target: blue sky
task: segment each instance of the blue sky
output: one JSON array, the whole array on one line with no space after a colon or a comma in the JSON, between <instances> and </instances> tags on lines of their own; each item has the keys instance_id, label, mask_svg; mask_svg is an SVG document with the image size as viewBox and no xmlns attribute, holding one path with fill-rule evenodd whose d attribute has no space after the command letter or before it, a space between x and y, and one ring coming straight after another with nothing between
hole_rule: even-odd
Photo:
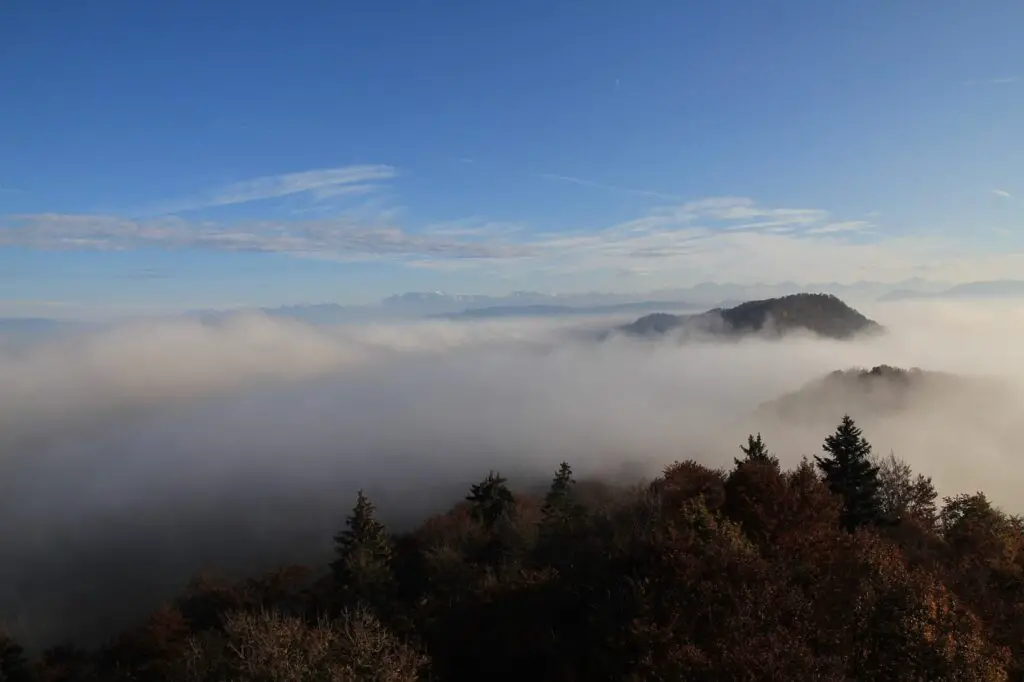
<instances>
[{"instance_id":1,"label":"blue sky","mask_svg":"<svg viewBox=\"0 0 1024 682\"><path fill-rule=\"evenodd\" d=\"M440 289L483 294L511 291L644 291L705 281L893 281L914 275L955 281L1024 275L1024 5L1016 0L909 2L877 1L567 2L200 2L150 3L11 0L0 5L0 314L364 301L405 290Z\"/></svg>"}]
</instances>

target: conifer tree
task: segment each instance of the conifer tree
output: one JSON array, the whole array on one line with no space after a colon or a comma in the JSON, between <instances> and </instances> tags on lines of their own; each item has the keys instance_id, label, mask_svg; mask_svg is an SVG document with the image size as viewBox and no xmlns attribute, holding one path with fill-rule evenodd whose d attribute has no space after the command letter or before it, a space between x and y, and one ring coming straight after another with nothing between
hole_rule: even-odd
<instances>
[{"instance_id":1,"label":"conifer tree","mask_svg":"<svg viewBox=\"0 0 1024 682\"><path fill-rule=\"evenodd\" d=\"M572 488L575 484L575 480L572 476L572 468L563 461L555 474L544 500L544 505L541 509L541 534L542 540L551 540L562 532L571 529L583 516L583 509L572 496Z\"/></svg>"},{"instance_id":2,"label":"conifer tree","mask_svg":"<svg viewBox=\"0 0 1024 682\"><path fill-rule=\"evenodd\" d=\"M814 457L831 491L842 499L841 522L845 529L851 532L858 527L879 521L881 517L881 511L878 493L878 467L871 463L871 445L862 435L862 431L848 415L844 415L835 432L826 438L822 449L829 455L822 457Z\"/></svg>"},{"instance_id":3,"label":"conifer tree","mask_svg":"<svg viewBox=\"0 0 1024 682\"><path fill-rule=\"evenodd\" d=\"M465 499L472 503L471 516L485 527L488 531L493 530L499 521L508 519L514 514L515 502L513 495L506 485L506 479L492 471L482 482L471 486L471 492Z\"/></svg>"},{"instance_id":4,"label":"conifer tree","mask_svg":"<svg viewBox=\"0 0 1024 682\"><path fill-rule=\"evenodd\" d=\"M346 528L334 536L336 559L331 565L332 572L337 583L347 595L361 600L375 602L392 582L391 564L393 549L392 541L384 525L375 518L375 507L361 489L352 513L346 520Z\"/></svg>"},{"instance_id":5,"label":"conifer tree","mask_svg":"<svg viewBox=\"0 0 1024 682\"><path fill-rule=\"evenodd\" d=\"M471 487L471 493L465 498L471 503L470 516L481 525L485 532L483 542L478 548L474 559L482 564L501 569L514 568L525 547L524 539L513 523L516 511L515 498L507 486L505 478L492 471L483 481Z\"/></svg>"},{"instance_id":6,"label":"conifer tree","mask_svg":"<svg viewBox=\"0 0 1024 682\"><path fill-rule=\"evenodd\" d=\"M748 441L746 446L740 445L741 450L745 455L744 459L734 458L736 466L749 462L754 463L765 464L776 467L779 467L779 460L775 455L769 452L759 432L756 436L752 435L748 435Z\"/></svg>"},{"instance_id":7,"label":"conifer tree","mask_svg":"<svg viewBox=\"0 0 1024 682\"><path fill-rule=\"evenodd\" d=\"M547 494L542 509L542 527L567 526L578 513L578 506L573 499L572 489L576 482L573 476L571 467L563 461L557 471Z\"/></svg>"},{"instance_id":8,"label":"conifer tree","mask_svg":"<svg viewBox=\"0 0 1024 682\"><path fill-rule=\"evenodd\" d=\"M574 500L573 489L575 483L570 465L563 462L555 474L541 510L537 551L542 562L553 565L561 565L570 561L571 552L566 551L568 535L579 527L579 523L584 517L583 507Z\"/></svg>"}]
</instances>

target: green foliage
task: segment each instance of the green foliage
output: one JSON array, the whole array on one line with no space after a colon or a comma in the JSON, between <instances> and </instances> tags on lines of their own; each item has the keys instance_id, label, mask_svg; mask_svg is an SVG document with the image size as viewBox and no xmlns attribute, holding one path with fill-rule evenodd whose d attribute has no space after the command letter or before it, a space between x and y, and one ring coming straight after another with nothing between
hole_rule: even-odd
<instances>
[{"instance_id":1,"label":"green foliage","mask_svg":"<svg viewBox=\"0 0 1024 682\"><path fill-rule=\"evenodd\" d=\"M567 463L563 462L556 473L546 495L542 509L541 526L542 532L548 532L558 529L569 529L579 520L583 513L583 509L574 498L573 492L576 482L573 476L571 467Z\"/></svg>"},{"instance_id":2,"label":"green foliage","mask_svg":"<svg viewBox=\"0 0 1024 682\"><path fill-rule=\"evenodd\" d=\"M479 525L483 535L481 543L469 548L469 559L487 570L505 574L514 574L526 558L536 534L536 524L527 529L518 517L518 502L507 485L506 479L492 471L483 481L472 486L470 493L465 499L469 504L469 517Z\"/></svg>"},{"instance_id":3,"label":"green foliage","mask_svg":"<svg viewBox=\"0 0 1024 682\"><path fill-rule=\"evenodd\" d=\"M779 460L774 454L769 452L759 432L756 436L752 435L748 435L748 441L746 446L740 444L740 448L744 455L744 459L734 458L734 461L737 467L744 463L751 463L766 464L777 468L779 465Z\"/></svg>"},{"instance_id":4,"label":"green foliage","mask_svg":"<svg viewBox=\"0 0 1024 682\"><path fill-rule=\"evenodd\" d=\"M506 479L492 471L481 483L472 485L470 494L465 499L471 503L471 516L487 530L493 530L499 522L510 519L515 511L515 499L508 487Z\"/></svg>"},{"instance_id":5,"label":"green foliage","mask_svg":"<svg viewBox=\"0 0 1024 682\"><path fill-rule=\"evenodd\" d=\"M541 565L554 567L559 570L568 570L574 562L574 554L571 550L575 534L583 530L585 523L586 509L576 501L575 491L576 483L570 466L563 462L555 474L540 511L540 520L538 526L538 540L535 553Z\"/></svg>"},{"instance_id":6,"label":"green foliage","mask_svg":"<svg viewBox=\"0 0 1024 682\"><path fill-rule=\"evenodd\" d=\"M882 515L878 491L878 478L879 468L871 463L871 446L849 415L844 415L835 432L826 438L823 448L828 455L824 457L815 456L815 460L823 473L830 489L842 499L841 522L844 528L851 532L859 527L878 522Z\"/></svg>"},{"instance_id":7,"label":"green foliage","mask_svg":"<svg viewBox=\"0 0 1024 682\"><path fill-rule=\"evenodd\" d=\"M557 470L545 499L543 510L545 519L558 515L566 506L571 499L571 491L576 482L569 464L562 462Z\"/></svg>"},{"instance_id":8,"label":"green foliage","mask_svg":"<svg viewBox=\"0 0 1024 682\"><path fill-rule=\"evenodd\" d=\"M384 525L375 518L375 507L361 489L357 494L357 501L352 513L346 520L346 528L338 533L334 538L336 551L339 558L344 558L360 550L367 550L375 557L386 561L390 559L392 548L390 539Z\"/></svg>"},{"instance_id":9,"label":"green foliage","mask_svg":"<svg viewBox=\"0 0 1024 682\"><path fill-rule=\"evenodd\" d=\"M725 484L725 513L731 519L740 524L747 536L759 544L767 548L773 544L776 533L780 528L780 518L786 503L788 481L777 465L756 461L741 461L730 474Z\"/></svg>"},{"instance_id":10,"label":"green foliage","mask_svg":"<svg viewBox=\"0 0 1024 682\"><path fill-rule=\"evenodd\" d=\"M375 508L361 489L357 495L357 502L346 522L346 528L334 536L336 560L330 566L337 585L342 589L347 601L361 601L379 605L386 597L393 579L391 565L393 553L392 541L384 525L375 518Z\"/></svg>"}]
</instances>

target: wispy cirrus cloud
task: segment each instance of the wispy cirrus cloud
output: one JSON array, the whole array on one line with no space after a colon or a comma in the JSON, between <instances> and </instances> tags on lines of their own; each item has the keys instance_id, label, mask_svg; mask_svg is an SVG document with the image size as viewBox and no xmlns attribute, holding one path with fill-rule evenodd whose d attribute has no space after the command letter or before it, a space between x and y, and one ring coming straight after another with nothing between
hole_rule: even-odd
<instances>
[{"instance_id":1,"label":"wispy cirrus cloud","mask_svg":"<svg viewBox=\"0 0 1024 682\"><path fill-rule=\"evenodd\" d=\"M991 192L994 196L1004 199L1013 199L1012 195L1009 191L1002 189L992 189Z\"/></svg>"},{"instance_id":2,"label":"wispy cirrus cloud","mask_svg":"<svg viewBox=\"0 0 1024 682\"><path fill-rule=\"evenodd\" d=\"M363 193L368 190L366 183L394 178L397 173L393 166L379 165L362 165L313 170L257 178L231 184L213 191L207 199L208 206L244 203L306 192L327 196L348 193Z\"/></svg>"},{"instance_id":3,"label":"wispy cirrus cloud","mask_svg":"<svg viewBox=\"0 0 1024 682\"><path fill-rule=\"evenodd\" d=\"M821 209L765 206L745 197L715 197L655 207L631 220L583 229L540 232L521 224L489 221L475 217L411 229L400 227L399 215L389 219L367 215L318 220L248 221L226 223L169 216L143 220L98 215L35 214L0 218L0 245L42 249L71 249L196 248L214 251L279 253L299 257L343 261L388 262L407 267L541 285L545 282L616 283L620 277L643 277L645 286L668 286L726 279L737 282L797 280L820 281L886 280L918 275L952 279L1007 276L1024 269L1024 254L992 254L967 248L963 242L919 235L898 237L877 231L869 220L842 220Z\"/></svg>"},{"instance_id":4,"label":"wispy cirrus cloud","mask_svg":"<svg viewBox=\"0 0 1024 682\"><path fill-rule=\"evenodd\" d=\"M537 264L537 272L567 276L603 273L613 279L624 276L643 277L645 286L674 286L687 282L731 280L747 282L795 280L814 281L896 280L916 275L958 279L1011 275L1024 266L1024 253L985 253L956 240L925 235L885 235L868 220L837 220L827 211L817 209L766 207L744 197L713 197L667 207L659 207L638 218L601 229L539 236L532 244L540 255L528 262ZM514 266L497 262L488 267L496 273Z\"/></svg>"},{"instance_id":5,"label":"wispy cirrus cloud","mask_svg":"<svg viewBox=\"0 0 1024 682\"><path fill-rule=\"evenodd\" d=\"M854 221L844 221L828 223L824 225L811 227L806 230L806 234L814 235L817 234L830 234L845 233L864 232L870 227L870 222L863 220L856 220Z\"/></svg>"},{"instance_id":6,"label":"wispy cirrus cloud","mask_svg":"<svg viewBox=\"0 0 1024 682\"><path fill-rule=\"evenodd\" d=\"M246 221L228 223L205 220L192 220L173 215L142 219L105 215L44 214L16 215L0 219L0 246L17 246L45 250L126 250L144 247L172 249L191 248L230 252L267 252L309 257L354 260L418 260L421 267L439 267L439 261L478 260L531 261L535 266L553 270L571 261L575 270L585 267L586 258L601 260L663 259L700 252L726 231L746 232L806 229L827 219L827 212L811 209L767 208L746 198L718 197L656 208L636 219L607 227L573 232L531 233L525 225L475 217L429 225L415 232L404 229L384 217L362 216L312 220Z\"/></svg>"},{"instance_id":7,"label":"wispy cirrus cloud","mask_svg":"<svg viewBox=\"0 0 1024 682\"><path fill-rule=\"evenodd\" d=\"M431 256L451 258L505 258L525 255L527 246L431 233L411 233L395 226L370 224L344 219L305 221L251 221L229 224L206 221L190 221L174 216L144 220L101 215L35 214L9 216L0 223L0 246L17 246L45 250L126 250L144 247L168 248L195 248L229 252L259 252L356 258L418 256Z\"/></svg>"},{"instance_id":8,"label":"wispy cirrus cloud","mask_svg":"<svg viewBox=\"0 0 1024 682\"><path fill-rule=\"evenodd\" d=\"M614 232L644 232L654 230L677 229L699 225L706 227L710 230L739 231L795 232L825 222L829 217L829 212L820 209L798 208L776 208L759 205L749 198L741 197L712 197L674 205L655 207L645 215L610 228Z\"/></svg>"},{"instance_id":9,"label":"wispy cirrus cloud","mask_svg":"<svg viewBox=\"0 0 1024 682\"><path fill-rule=\"evenodd\" d=\"M375 164L319 169L259 177L225 185L186 199L157 206L147 213L166 214L179 213L214 207L242 204L306 193L313 201L344 195L360 195L375 191L378 187L377 183L392 179L397 176L397 170L390 165Z\"/></svg>"},{"instance_id":10,"label":"wispy cirrus cloud","mask_svg":"<svg viewBox=\"0 0 1024 682\"><path fill-rule=\"evenodd\" d=\"M783 236L795 240L865 228L867 221L830 222L827 210L764 207L745 197L714 197L655 208L635 219L602 228L544 233L530 232L524 224L488 221L480 216L430 225L412 233L384 219L367 216L313 220L220 222L191 220L176 215L139 220L107 215L38 214L10 216L0 221L0 245L59 250L125 250L143 247L208 249L212 251L285 253L297 256L349 260L398 260L436 269L472 268L472 261L509 261L509 267L534 267L546 271L582 272L589 269L649 270L652 258L665 264L714 252L747 234Z\"/></svg>"},{"instance_id":11,"label":"wispy cirrus cloud","mask_svg":"<svg viewBox=\"0 0 1024 682\"><path fill-rule=\"evenodd\" d=\"M721 224L723 229L734 231L769 231L778 233L795 231L822 222L828 218L828 212L818 209L796 208L771 208L757 205L752 199L741 197L719 197L687 202L673 211L672 216L681 222L690 223L703 221Z\"/></svg>"}]
</instances>

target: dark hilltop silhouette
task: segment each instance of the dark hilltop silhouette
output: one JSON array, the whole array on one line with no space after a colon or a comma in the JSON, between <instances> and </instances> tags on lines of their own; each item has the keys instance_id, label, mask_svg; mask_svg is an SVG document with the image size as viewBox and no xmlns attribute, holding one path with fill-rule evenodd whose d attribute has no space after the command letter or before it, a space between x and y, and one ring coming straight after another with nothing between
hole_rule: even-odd
<instances>
[{"instance_id":1,"label":"dark hilltop silhouette","mask_svg":"<svg viewBox=\"0 0 1024 682\"><path fill-rule=\"evenodd\" d=\"M883 327L851 307L834 295L817 293L799 293L776 298L745 302L730 308L717 308L695 315L676 315L657 313L644 316L629 324L619 327L618 331L635 336L655 336L673 332L684 336L740 337L754 334L781 336L794 331L808 331L823 337L844 340L858 336L882 331Z\"/></svg>"},{"instance_id":2,"label":"dark hilltop silhouette","mask_svg":"<svg viewBox=\"0 0 1024 682\"><path fill-rule=\"evenodd\" d=\"M909 414L947 419L952 414L970 422L992 410L996 410L1017 400L1014 389L999 377L966 375L916 368L905 369L888 365L881 365L870 368L855 368L834 371L808 383L798 389L760 405L754 420L777 422L793 425L819 426L832 420L836 412L856 413L869 420L880 418L904 418Z\"/></svg>"}]
</instances>

